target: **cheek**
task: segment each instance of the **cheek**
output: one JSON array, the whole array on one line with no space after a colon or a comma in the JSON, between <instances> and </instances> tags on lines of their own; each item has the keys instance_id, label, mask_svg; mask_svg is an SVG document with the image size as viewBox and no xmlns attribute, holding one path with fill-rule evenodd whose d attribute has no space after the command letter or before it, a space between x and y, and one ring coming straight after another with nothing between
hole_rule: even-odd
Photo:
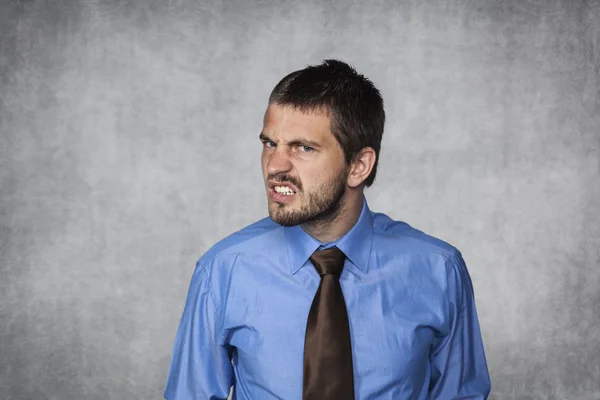
<instances>
[{"instance_id":1,"label":"cheek","mask_svg":"<svg viewBox=\"0 0 600 400\"><path fill-rule=\"evenodd\" d=\"M321 170L316 172L312 181L313 187L317 187L321 189L329 190L338 184L339 180L343 178L344 170L337 169L337 166L331 166L331 165L326 168L321 169Z\"/></svg>"},{"instance_id":2,"label":"cheek","mask_svg":"<svg viewBox=\"0 0 600 400\"><path fill-rule=\"evenodd\" d=\"M314 169L302 171L297 175L297 179L302 183L303 189L306 192L317 190L321 190L323 186L327 184L330 179L328 172L324 167L320 169Z\"/></svg>"}]
</instances>

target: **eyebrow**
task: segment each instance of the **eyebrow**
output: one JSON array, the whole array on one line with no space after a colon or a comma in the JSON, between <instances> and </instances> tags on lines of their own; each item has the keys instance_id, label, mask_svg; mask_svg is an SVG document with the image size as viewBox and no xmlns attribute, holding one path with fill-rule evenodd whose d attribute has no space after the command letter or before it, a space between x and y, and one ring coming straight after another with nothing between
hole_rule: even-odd
<instances>
[{"instance_id":1,"label":"eyebrow","mask_svg":"<svg viewBox=\"0 0 600 400\"><path fill-rule=\"evenodd\" d=\"M287 142L287 145L291 146L304 145L311 147L317 148L321 148L323 146L319 143L308 139L302 138L297 138ZM261 132L259 136L259 139L264 142L267 141L273 141L267 135L262 132Z\"/></svg>"}]
</instances>

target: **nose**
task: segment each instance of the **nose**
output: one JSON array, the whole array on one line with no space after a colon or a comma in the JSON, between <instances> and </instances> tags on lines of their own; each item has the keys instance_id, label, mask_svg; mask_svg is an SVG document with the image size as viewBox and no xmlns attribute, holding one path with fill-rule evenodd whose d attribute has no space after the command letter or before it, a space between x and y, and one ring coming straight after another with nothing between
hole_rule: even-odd
<instances>
[{"instance_id":1,"label":"nose","mask_svg":"<svg viewBox=\"0 0 600 400\"><path fill-rule=\"evenodd\" d=\"M289 156L282 145L277 148L273 150L270 154L266 155L267 171L269 175L275 175L281 173L290 171L292 167L292 164Z\"/></svg>"}]
</instances>

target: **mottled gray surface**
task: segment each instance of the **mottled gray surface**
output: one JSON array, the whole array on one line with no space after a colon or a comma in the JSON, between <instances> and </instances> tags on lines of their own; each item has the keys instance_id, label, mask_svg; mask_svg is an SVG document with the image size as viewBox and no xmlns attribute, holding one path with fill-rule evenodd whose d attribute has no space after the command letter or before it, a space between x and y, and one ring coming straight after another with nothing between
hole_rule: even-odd
<instances>
[{"instance_id":1,"label":"mottled gray surface","mask_svg":"<svg viewBox=\"0 0 600 400\"><path fill-rule=\"evenodd\" d=\"M174 337L195 260L215 241L267 214L259 163L261 145L257 138L269 90L286 73L331 56L347 60L382 88L388 116L378 180L366 194L372 207L460 247L472 274L493 384L493 399L600 399L600 2L579 0L308 2L154 0L150 1L0 0L0 398L5 399L161 399Z\"/></svg>"}]
</instances>

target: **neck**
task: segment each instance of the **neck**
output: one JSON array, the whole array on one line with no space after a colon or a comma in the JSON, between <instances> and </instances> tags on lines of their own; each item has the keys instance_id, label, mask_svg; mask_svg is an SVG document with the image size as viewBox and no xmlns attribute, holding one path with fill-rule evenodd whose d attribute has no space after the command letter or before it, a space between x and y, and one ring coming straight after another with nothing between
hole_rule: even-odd
<instances>
[{"instance_id":1,"label":"neck","mask_svg":"<svg viewBox=\"0 0 600 400\"><path fill-rule=\"evenodd\" d=\"M324 222L320 221L316 222L306 222L300 226L310 235L321 242L326 243L334 241L345 235L357 222L362 210L363 202L363 190L349 189L346 194L342 205L340 211L336 217L330 221Z\"/></svg>"}]
</instances>

